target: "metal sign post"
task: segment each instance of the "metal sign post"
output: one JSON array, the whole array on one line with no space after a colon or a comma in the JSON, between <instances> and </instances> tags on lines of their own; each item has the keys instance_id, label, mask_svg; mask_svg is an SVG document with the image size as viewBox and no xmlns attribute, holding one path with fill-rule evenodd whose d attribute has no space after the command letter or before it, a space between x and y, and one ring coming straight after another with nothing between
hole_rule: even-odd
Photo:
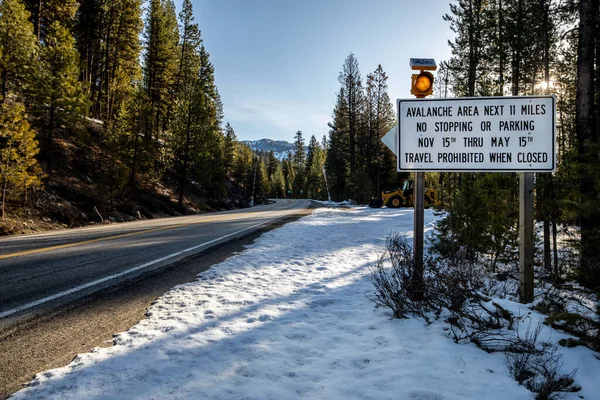
<instances>
[{"instance_id":1,"label":"metal sign post","mask_svg":"<svg viewBox=\"0 0 600 400\"><path fill-rule=\"evenodd\" d=\"M423 263L424 249L424 201L425 179L425 172L416 172L415 176L413 197L414 209L414 237L413 241L414 261L414 272L412 282L412 291L413 299L416 300L421 299L423 295L423 281L424 267Z\"/></svg>"},{"instance_id":2,"label":"metal sign post","mask_svg":"<svg viewBox=\"0 0 600 400\"><path fill-rule=\"evenodd\" d=\"M416 172L413 190L414 216L414 231L413 244L414 268L411 285L412 283L411 293L413 300L419 300L423 297L424 281L424 267L423 263L424 249L424 202L425 176L424 172ZM422 99L432 94L434 77L430 71L434 71L438 68L434 59L423 59L411 58L409 64L412 70L419 71L419 74L413 74L411 78L411 93L418 99Z\"/></svg>"},{"instance_id":3,"label":"metal sign post","mask_svg":"<svg viewBox=\"0 0 600 400\"><path fill-rule=\"evenodd\" d=\"M525 304L533 302L534 292L533 288L534 278L534 271L533 267L534 257L534 198L533 194L534 186L534 174L530 172L519 173L519 258L520 302Z\"/></svg>"}]
</instances>

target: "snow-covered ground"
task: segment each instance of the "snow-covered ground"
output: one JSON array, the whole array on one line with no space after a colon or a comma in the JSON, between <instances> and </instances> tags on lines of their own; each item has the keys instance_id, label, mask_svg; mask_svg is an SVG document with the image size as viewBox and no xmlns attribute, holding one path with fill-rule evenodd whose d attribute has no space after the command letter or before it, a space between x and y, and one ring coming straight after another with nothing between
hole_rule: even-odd
<instances>
[{"instance_id":1,"label":"snow-covered ground","mask_svg":"<svg viewBox=\"0 0 600 400\"><path fill-rule=\"evenodd\" d=\"M14 395L18 399L375 399L533 399L534 395L518 384L510 375L504 356L500 354L488 354L471 344L455 345L441 321L428 326L420 319L391 320L389 311L377 308L367 299L373 292L369 268L383 251L386 238L391 232L404 232L411 238L413 209L371 209L358 207L347 209L318 209L311 215L265 234L244 251L202 273L197 281L173 288L149 309L148 318L116 337L114 347L95 349L90 353L80 355L68 366L38 374L28 387ZM565 354L565 370L580 367L575 382L583 386L582 391L566 398L600 399L600 363L588 349L561 349ZM503 306L522 313L529 312L527 307L503 300ZM429 231L435 221L432 211L427 210L425 220ZM546 327L553 341L566 336Z\"/></svg>"}]
</instances>

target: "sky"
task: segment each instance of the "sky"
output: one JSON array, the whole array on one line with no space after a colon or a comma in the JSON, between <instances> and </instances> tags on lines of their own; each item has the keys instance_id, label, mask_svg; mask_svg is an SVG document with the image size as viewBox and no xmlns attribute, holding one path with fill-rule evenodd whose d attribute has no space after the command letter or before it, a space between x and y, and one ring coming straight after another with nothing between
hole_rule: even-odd
<instances>
[{"instance_id":1,"label":"sky","mask_svg":"<svg viewBox=\"0 0 600 400\"><path fill-rule=\"evenodd\" d=\"M434 0L414 1L390 0L192 0L195 19L201 30L205 46L215 67L215 78L224 106L225 122L230 122L240 140L255 140L267 138L292 142L296 131L301 130L307 141L313 134L319 139L326 135L339 88L338 76L348 55L353 52L358 60L363 80L381 64L389 77L389 95L392 100L409 97L411 71L409 65L409 58L434 58L438 64L451 56L447 41L455 37L442 17L449 9L449 0ZM176 3L180 10L181 0Z\"/></svg>"}]
</instances>

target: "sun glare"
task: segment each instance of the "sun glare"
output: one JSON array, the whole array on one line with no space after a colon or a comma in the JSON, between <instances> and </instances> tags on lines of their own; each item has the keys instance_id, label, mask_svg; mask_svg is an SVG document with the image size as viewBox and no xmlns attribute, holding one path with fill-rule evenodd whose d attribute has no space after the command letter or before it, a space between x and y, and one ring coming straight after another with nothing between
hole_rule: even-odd
<instances>
[{"instance_id":1,"label":"sun glare","mask_svg":"<svg viewBox=\"0 0 600 400\"><path fill-rule=\"evenodd\" d=\"M552 88L555 84L556 83L552 80L548 81L550 82L548 83L544 80L535 85L536 89L546 90L549 86L550 87Z\"/></svg>"}]
</instances>

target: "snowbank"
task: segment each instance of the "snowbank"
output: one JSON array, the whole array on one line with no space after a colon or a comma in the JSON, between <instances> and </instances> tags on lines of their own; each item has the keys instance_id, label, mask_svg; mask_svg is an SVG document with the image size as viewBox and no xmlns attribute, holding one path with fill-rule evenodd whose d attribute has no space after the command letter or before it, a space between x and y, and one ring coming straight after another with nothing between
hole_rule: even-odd
<instances>
[{"instance_id":1,"label":"snowbank","mask_svg":"<svg viewBox=\"0 0 600 400\"><path fill-rule=\"evenodd\" d=\"M68 366L38 374L29 387L15 394L15 399L307 399L499 399L533 399L534 395L521 386L510 376L502 354L488 354L471 344L457 345L450 339L443 323L437 322L430 326L418 319L392 320L388 311L375 308L367 298L374 292L368 268L383 251L386 238L393 230L412 234L413 209L371 209L362 207L346 209L326 208L316 210L312 215L265 234L243 252L201 274L198 281L176 287L164 295L150 308L147 319L116 337L114 347L97 349L79 356ZM431 210L426 210L426 230L430 231L435 218Z\"/></svg>"}]
</instances>

